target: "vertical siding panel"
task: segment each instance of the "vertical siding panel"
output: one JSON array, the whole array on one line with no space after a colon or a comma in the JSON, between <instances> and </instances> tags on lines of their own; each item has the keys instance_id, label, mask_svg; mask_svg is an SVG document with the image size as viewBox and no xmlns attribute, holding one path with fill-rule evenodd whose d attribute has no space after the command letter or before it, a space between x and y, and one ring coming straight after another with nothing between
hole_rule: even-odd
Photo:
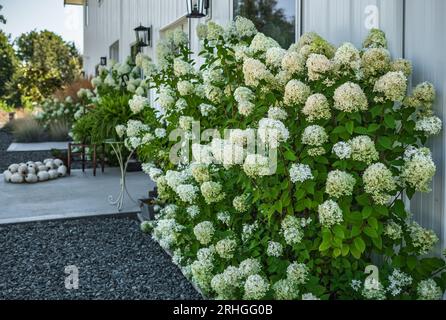
<instances>
[{"instance_id":1,"label":"vertical siding panel","mask_svg":"<svg viewBox=\"0 0 446 320\"><path fill-rule=\"evenodd\" d=\"M428 0L422 1L406 0L406 57L414 63L414 72L412 80L413 86L426 80L435 84L437 91L437 100L434 108L435 112L440 118L445 119L446 89L446 66L444 61L446 46L446 22L443 16L446 11L446 2L442 0ZM432 184L432 192L428 194L417 194L411 202L411 209L418 221L425 227L433 229L441 237L441 242L435 250L438 255L445 246L446 233L445 222L445 190L444 186L445 176L445 149L444 145L446 136L445 129L441 135L432 139L429 145L433 153L433 158L437 166L437 172Z\"/></svg>"},{"instance_id":2,"label":"vertical siding panel","mask_svg":"<svg viewBox=\"0 0 446 320\"><path fill-rule=\"evenodd\" d=\"M303 0L303 32L315 31L335 45L339 45L346 41L351 42L357 46L360 47L368 32L365 26L365 20L366 16L364 10L369 5L375 5L379 9L380 23L380 28L386 32L389 42L389 49L396 58L402 56L402 21L403 17L402 14L403 0Z\"/></svg>"}]
</instances>

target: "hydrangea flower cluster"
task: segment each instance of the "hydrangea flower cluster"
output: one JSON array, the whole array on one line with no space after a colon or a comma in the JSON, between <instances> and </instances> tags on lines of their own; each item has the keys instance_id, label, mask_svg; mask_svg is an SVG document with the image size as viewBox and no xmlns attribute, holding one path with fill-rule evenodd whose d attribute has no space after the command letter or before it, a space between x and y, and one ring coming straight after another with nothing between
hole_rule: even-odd
<instances>
[{"instance_id":1,"label":"hydrangea flower cluster","mask_svg":"<svg viewBox=\"0 0 446 320\"><path fill-rule=\"evenodd\" d=\"M280 47L277 42L256 30L254 24L245 18L238 17L225 28L211 21L196 28L202 45L198 62L192 60L186 38L182 32L169 33L158 47L160 65L156 67L142 55L137 58L138 68L149 74L142 80L133 78L128 89L136 90L130 102L133 122L115 129L130 146L137 146L138 154L146 164L143 169L157 184L161 209L152 223L154 238L173 253L173 259L188 277L210 297L220 299L310 299L348 297L362 299L439 298L443 290L437 274L420 276L418 270L427 270L426 259L413 259L430 251L438 240L435 234L416 223L399 195L406 194L409 198L417 191L427 192L436 169L429 149L422 147L427 138L440 132L443 124L434 114L435 89L428 83L420 84L408 95L408 78L413 70L410 62L403 59L392 60L384 33L373 29L360 50L348 42L336 48L315 33L307 33L287 50ZM192 161L182 157L176 164L169 159L173 143L166 138L178 127L185 135L176 146L191 147ZM385 254L378 279L362 276L364 266L372 264L371 252ZM149 85L157 88L156 106L143 105ZM122 83L113 74L108 81L117 89ZM128 66L121 64L111 73L128 72ZM320 271L321 264L336 266L336 272L328 270ZM195 133L198 124L206 134L198 138ZM106 82L107 70L100 78Z\"/></svg>"}]
</instances>

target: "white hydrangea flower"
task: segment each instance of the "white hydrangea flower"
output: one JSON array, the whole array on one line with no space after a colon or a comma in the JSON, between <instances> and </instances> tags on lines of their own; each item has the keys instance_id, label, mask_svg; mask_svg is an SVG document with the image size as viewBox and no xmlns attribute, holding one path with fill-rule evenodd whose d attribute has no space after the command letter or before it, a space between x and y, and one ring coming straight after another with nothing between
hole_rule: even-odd
<instances>
[{"instance_id":1,"label":"white hydrangea flower","mask_svg":"<svg viewBox=\"0 0 446 320\"><path fill-rule=\"evenodd\" d=\"M224 199L225 195L225 194L222 190L222 186L220 183L211 181L206 181L208 182L204 182L201 186L201 192L206 202L206 203L210 204L218 202Z\"/></svg>"},{"instance_id":2,"label":"white hydrangea flower","mask_svg":"<svg viewBox=\"0 0 446 320\"><path fill-rule=\"evenodd\" d=\"M294 300L298 298L299 292L298 287L288 279L281 279L274 284L272 288L274 292L275 298L278 300Z\"/></svg>"},{"instance_id":3,"label":"white hydrangea flower","mask_svg":"<svg viewBox=\"0 0 446 320\"><path fill-rule=\"evenodd\" d=\"M398 101L399 102L403 100L406 94L407 88L407 78L402 72L398 71L399 72L389 72L379 78L376 82L374 88L374 92L380 93L388 100L394 102ZM374 101L380 102L384 102L378 96Z\"/></svg>"},{"instance_id":4,"label":"white hydrangea flower","mask_svg":"<svg viewBox=\"0 0 446 320\"><path fill-rule=\"evenodd\" d=\"M194 91L194 86L190 81L184 80L178 82L177 87L178 91L181 96L187 96L193 93Z\"/></svg>"},{"instance_id":5,"label":"white hydrangea flower","mask_svg":"<svg viewBox=\"0 0 446 320\"><path fill-rule=\"evenodd\" d=\"M334 170L329 172L327 178L325 191L330 197L337 198L344 196L350 196L353 194L353 190L356 183L355 178L350 174L346 172L338 170Z\"/></svg>"},{"instance_id":6,"label":"white hydrangea flower","mask_svg":"<svg viewBox=\"0 0 446 320\"><path fill-rule=\"evenodd\" d=\"M306 65L308 72L308 77L310 81L317 81L326 76L332 69L332 63L325 55L319 54L310 54L307 60Z\"/></svg>"},{"instance_id":7,"label":"white hydrangea flower","mask_svg":"<svg viewBox=\"0 0 446 320\"><path fill-rule=\"evenodd\" d=\"M202 116L206 117L213 113L215 113L216 109L216 107L212 105L206 104L201 104L199 107L200 111Z\"/></svg>"},{"instance_id":8,"label":"white hydrangea flower","mask_svg":"<svg viewBox=\"0 0 446 320\"><path fill-rule=\"evenodd\" d=\"M149 105L149 100L145 97L144 97L136 95L129 101L129 106L131 110L134 114L140 113L141 111Z\"/></svg>"},{"instance_id":9,"label":"white hydrangea flower","mask_svg":"<svg viewBox=\"0 0 446 320\"><path fill-rule=\"evenodd\" d=\"M421 255L429 253L435 245L439 240L436 234L431 230L426 229L420 226L417 222L413 221L408 225L411 241L412 239L412 244L417 251Z\"/></svg>"},{"instance_id":10,"label":"white hydrangea flower","mask_svg":"<svg viewBox=\"0 0 446 320\"><path fill-rule=\"evenodd\" d=\"M424 192L429 192L430 190L429 185L436 171L436 166L432 159L431 154L429 149L425 148L417 149L412 147L407 149L404 158L405 162L403 166L401 176L403 180L409 187L413 188L417 191Z\"/></svg>"},{"instance_id":11,"label":"white hydrangea flower","mask_svg":"<svg viewBox=\"0 0 446 320\"><path fill-rule=\"evenodd\" d=\"M382 163L376 163L369 166L365 171L363 175L364 189L366 193L371 194L373 199L376 203L384 205L387 204L391 197L388 193L394 191L396 187L396 183L391 171Z\"/></svg>"},{"instance_id":12,"label":"white hydrangea flower","mask_svg":"<svg viewBox=\"0 0 446 320\"><path fill-rule=\"evenodd\" d=\"M236 196L233 200L233 205L236 211L242 213L248 211L250 207L248 203L248 196L246 195L242 195L240 196Z\"/></svg>"},{"instance_id":13,"label":"white hydrangea flower","mask_svg":"<svg viewBox=\"0 0 446 320\"><path fill-rule=\"evenodd\" d=\"M166 110L168 110L174 105L176 101L174 97L174 93L173 90L167 87L164 86L160 88L160 89L158 97L158 102L161 107Z\"/></svg>"},{"instance_id":14,"label":"white hydrangea flower","mask_svg":"<svg viewBox=\"0 0 446 320\"><path fill-rule=\"evenodd\" d=\"M343 222L343 215L342 211L339 206L335 201L331 200L328 200L318 206L318 211L320 223L325 227L329 228L335 225Z\"/></svg>"},{"instance_id":15,"label":"white hydrangea flower","mask_svg":"<svg viewBox=\"0 0 446 320\"><path fill-rule=\"evenodd\" d=\"M251 58L245 58L243 65L243 71L245 82L245 84L249 86L256 87L260 84L261 80L269 82L273 77L271 73L261 61Z\"/></svg>"},{"instance_id":16,"label":"white hydrangea flower","mask_svg":"<svg viewBox=\"0 0 446 320\"><path fill-rule=\"evenodd\" d=\"M238 269L234 266L230 266L225 269L223 273L214 276L211 281L211 286L213 290L217 293L217 299L227 300L234 299L235 295L235 292L237 288L242 286L243 282L242 283L242 278Z\"/></svg>"},{"instance_id":17,"label":"white hydrangea flower","mask_svg":"<svg viewBox=\"0 0 446 320\"><path fill-rule=\"evenodd\" d=\"M255 131L252 129L244 129L246 130L238 129L231 129L230 132L229 136L229 141L234 144L241 146L246 146L248 143L248 141L254 141L255 135Z\"/></svg>"},{"instance_id":18,"label":"white hydrangea flower","mask_svg":"<svg viewBox=\"0 0 446 320\"><path fill-rule=\"evenodd\" d=\"M237 247L237 242L233 239L226 238L228 239L219 240L215 246L215 249L219 256L224 259L232 259L234 256L235 251Z\"/></svg>"},{"instance_id":19,"label":"white hydrangea flower","mask_svg":"<svg viewBox=\"0 0 446 320\"><path fill-rule=\"evenodd\" d=\"M240 263L239 268L240 272L243 277L247 277L258 273L261 272L262 268L261 263L256 259L249 258L244 260Z\"/></svg>"},{"instance_id":20,"label":"white hydrangea flower","mask_svg":"<svg viewBox=\"0 0 446 320\"><path fill-rule=\"evenodd\" d=\"M313 294L311 293L304 293L306 294L302 294L302 300L320 300L320 298L319 298Z\"/></svg>"},{"instance_id":21,"label":"white hydrangea flower","mask_svg":"<svg viewBox=\"0 0 446 320\"><path fill-rule=\"evenodd\" d=\"M197 252L197 260L205 262L213 263L215 256L215 248L212 244L211 246L204 248L200 248Z\"/></svg>"},{"instance_id":22,"label":"white hydrangea flower","mask_svg":"<svg viewBox=\"0 0 446 320\"><path fill-rule=\"evenodd\" d=\"M158 128L156 129L155 129L154 133L157 138L162 138L166 137L167 134L166 129L162 128Z\"/></svg>"},{"instance_id":23,"label":"white hydrangea flower","mask_svg":"<svg viewBox=\"0 0 446 320\"><path fill-rule=\"evenodd\" d=\"M286 50L283 49L278 47L274 47L269 49L268 49L266 53L266 64L271 67L275 68L279 68L286 53Z\"/></svg>"},{"instance_id":24,"label":"white hydrangea flower","mask_svg":"<svg viewBox=\"0 0 446 320\"><path fill-rule=\"evenodd\" d=\"M277 107L271 107L268 111L268 118L275 120L279 120L282 121L287 119L288 118L288 114L287 113L283 108Z\"/></svg>"},{"instance_id":25,"label":"white hydrangea flower","mask_svg":"<svg viewBox=\"0 0 446 320\"><path fill-rule=\"evenodd\" d=\"M421 281L420 281L417 287L417 292L419 301L420 300L441 300L443 295L443 293L441 289L436 283L433 279L429 279Z\"/></svg>"},{"instance_id":26,"label":"white hydrangea flower","mask_svg":"<svg viewBox=\"0 0 446 320\"><path fill-rule=\"evenodd\" d=\"M303 72L305 67L305 61L301 55L297 52L293 51L288 51L283 58L282 63L282 69L291 75L299 74Z\"/></svg>"},{"instance_id":27,"label":"white hydrangea flower","mask_svg":"<svg viewBox=\"0 0 446 320\"><path fill-rule=\"evenodd\" d=\"M182 185L178 185L175 189L175 191L182 201L191 204L195 201L196 197L197 199L199 189L195 186L190 184L180 184Z\"/></svg>"},{"instance_id":28,"label":"white hydrangea flower","mask_svg":"<svg viewBox=\"0 0 446 320\"><path fill-rule=\"evenodd\" d=\"M254 233L254 232L258 230L259 225L257 221L253 222L255 223L249 224L243 224L242 229L242 241L245 242L251 239L251 238Z\"/></svg>"},{"instance_id":29,"label":"white hydrangea flower","mask_svg":"<svg viewBox=\"0 0 446 320\"><path fill-rule=\"evenodd\" d=\"M247 300L259 300L263 298L266 294L268 291L270 287L269 283L263 278L259 275L257 274L255 275L250 275L247 279L244 285L244 296L243 298Z\"/></svg>"},{"instance_id":30,"label":"white hydrangea flower","mask_svg":"<svg viewBox=\"0 0 446 320\"><path fill-rule=\"evenodd\" d=\"M372 49L367 49L364 53L362 57L361 66L363 72L366 78L375 77L384 74L389 70L390 66L391 58L390 53L387 49L383 48L370 48Z\"/></svg>"},{"instance_id":31,"label":"white hydrangea flower","mask_svg":"<svg viewBox=\"0 0 446 320\"><path fill-rule=\"evenodd\" d=\"M194 122L194 118L187 116L181 116L179 119L179 126L182 130L189 131L192 127L192 123Z\"/></svg>"},{"instance_id":32,"label":"white hydrangea flower","mask_svg":"<svg viewBox=\"0 0 446 320\"><path fill-rule=\"evenodd\" d=\"M200 214L200 210L198 206L194 205L195 206L191 206L186 209L187 212L190 217L190 218L194 219L196 217Z\"/></svg>"},{"instance_id":33,"label":"white hydrangea flower","mask_svg":"<svg viewBox=\"0 0 446 320\"><path fill-rule=\"evenodd\" d=\"M343 70L350 71L350 70L357 74L361 66L361 59L359 50L352 44L347 42L340 46L337 50L333 59L335 65L338 70L343 71Z\"/></svg>"},{"instance_id":34,"label":"white hydrangea flower","mask_svg":"<svg viewBox=\"0 0 446 320\"><path fill-rule=\"evenodd\" d=\"M125 134L127 129L126 126L122 125L117 125L115 128L117 134L119 138L122 138Z\"/></svg>"},{"instance_id":35,"label":"white hydrangea flower","mask_svg":"<svg viewBox=\"0 0 446 320\"><path fill-rule=\"evenodd\" d=\"M207 39L211 41L215 41L219 39L224 33L224 29L218 24L213 21L209 21L207 24Z\"/></svg>"},{"instance_id":36,"label":"white hydrangea flower","mask_svg":"<svg viewBox=\"0 0 446 320\"><path fill-rule=\"evenodd\" d=\"M211 261L195 260L191 265L191 273L193 282L197 283L202 289L210 291L211 287L211 281L213 277L213 273L214 265Z\"/></svg>"},{"instance_id":37,"label":"white hydrangea flower","mask_svg":"<svg viewBox=\"0 0 446 320\"><path fill-rule=\"evenodd\" d=\"M243 147L239 145L232 143L228 140L216 139L214 138L211 143L212 154L214 158L216 163L221 164L226 168L228 168L234 165L240 165L244 163L245 157L245 151Z\"/></svg>"},{"instance_id":38,"label":"white hydrangea flower","mask_svg":"<svg viewBox=\"0 0 446 320\"><path fill-rule=\"evenodd\" d=\"M351 82L347 82L342 85L335 90L333 100L334 98L334 108L340 111L349 113L361 111L364 111L368 109L368 101L366 96L360 86L356 84Z\"/></svg>"},{"instance_id":39,"label":"white hydrangea flower","mask_svg":"<svg viewBox=\"0 0 446 320\"><path fill-rule=\"evenodd\" d=\"M139 135L144 132L149 131L150 128L146 125L141 122L142 121L136 120L129 120L127 124L126 131L126 135L129 137L135 137Z\"/></svg>"},{"instance_id":40,"label":"white hydrangea flower","mask_svg":"<svg viewBox=\"0 0 446 320\"><path fill-rule=\"evenodd\" d=\"M368 136L357 136L350 141L351 152L353 160L365 162L366 164L370 164L375 161L379 159L379 154L376 149L374 141Z\"/></svg>"},{"instance_id":41,"label":"white hydrangea flower","mask_svg":"<svg viewBox=\"0 0 446 320\"><path fill-rule=\"evenodd\" d=\"M427 117L423 117L420 119L416 121L415 130L424 132L426 136L431 136L436 135L440 133L442 129L442 123L441 119L436 116L431 116Z\"/></svg>"},{"instance_id":42,"label":"white hydrangea flower","mask_svg":"<svg viewBox=\"0 0 446 320\"><path fill-rule=\"evenodd\" d=\"M250 49L255 53L262 54L264 55L267 51L268 49L273 48L280 48L280 45L273 39L264 35L263 33L257 33L254 37L250 45Z\"/></svg>"},{"instance_id":43,"label":"white hydrangea flower","mask_svg":"<svg viewBox=\"0 0 446 320\"><path fill-rule=\"evenodd\" d=\"M403 234L402 227L394 221L392 220L391 220L384 225L383 234L395 241L401 239Z\"/></svg>"},{"instance_id":44,"label":"white hydrangea flower","mask_svg":"<svg viewBox=\"0 0 446 320\"><path fill-rule=\"evenodd\" d=\"M364 283L364 287L361 293L365 299L372 300L385 300L385 290L382 284L376 279L372 277L367 277Z\"/></svg>"},{"instance_id":45,"label":"white hydrangea flower","mask_svg":"<svg viewBox=\"0 0 446 320\"><path fill-rule=\"evenodd\" d=\"M302 112L306 117L307 121L312 122L320 120L326 120L331 118L330 106L326 97L322 94L315 94L308 97L308 98L303 109L302 108Z\"/></svg>"},{"instance_id":46,"label":"white hydrangea flower","mask_svg":"<svg viewBox=\"0 0 446 320\"><path fill-rule=\"evenodd\" d=\"M228 226L231 220L231 216L229 212L225 211L222 211L217 213L217 220L218 220L224 224Z\"/></svg>"},{"instance_id":47,"label":"white hydrangea flower","mask_svg":"<svg viewBox=\"0 0 446 320\"><path fill-rule=\"evenodd\" d=\"M285 105L289 106L296 105L303 105L311 94L311 89L305 84L298 80L292 79L294 80L289 81L286 86L285 88L284 101Z\"/></svg>"},{"instance_id":48,"label":"white hydrangea flower","mask_svg":"<svg viewBox=\"0 0 446 320\"><path fill-rule=\"evenodd\" d=\"M174 74L178 77L186 76L194 73L194 69L192 65L185 61L180 58L176 58L174 61L173 68L174 70Z\"/></svg>"},{"instance_id":49,"label":"white hydrangea flower","mask_svg":"<svg viewBox=\"0 0 446 320\"><path fill-rule=\"evenodd\" d=\"M201 244L205 245L209 244L212 240L215 230L213 225L212 222L208 221L204 221L196 225L193 230L194 234L197 239Z\"/></svg>"},{"instance_id":50,"label":"white hydrangea flower","mask_svg":"<svg viewBox=\"0 0 446 320\"><path fill-rule=\"evenodd\" d=\"M267 255L271 257L280 257L283 253L283 247L281 243L272 241L269 241L268 244L267 251Z\"/></svg>"},{"instance_id":51,"label":"white hydrangea flower","mask_svg":"<svg viewBox=\"0 0 446 320\"><path fill-rule=\"evenodd\" d=\"M314 178L312 174L311 169L309 165L301 164L293 164L289 170L290 178L293 183L303 182L307 180L311 180Z\"/></svg>"},{"instance_id":52,"label":"white hydrangea flower","mask_svg":"<svg viewBox=\"0 0 446 320\"><path fill-rule=\"evenodd\" d=\"M284 219L281 224L281 233L284 237L285 241L287 244L292 246L301 242L302 240L304 235L302 230L301 221L297 218L293 216L289 215L284 218Z\"/></svg>"},{"instance_id":53,"label":"white hydrangea flower","mask_svg":"<svg viewBox=\"0 0 446 320\"><path fill-rule=\"evenodd\" d=\"M351 147L349 143L343 142L342 141L337 143L333 146L332 152L341 160L345 159L349 159L351 156L352 151Z\"/></svg>"},{"instance_id":54,"label":"white hydrangea flower","mask_svg":"<svg viewBox=\"0 0 446 320\"><path fill-rule=\"evenodd\" d=\"M300 285L305 284L308 279L309 273L309 271L306 265L302 263L293 262L293 263L288 266L287 271L287 279L298 285Z\"/></svg>"},{"instance_id":55,"label":"white hydrangea flower","mask_svg":"<svg viewBox=\"0 0 446 320\"><path fill-rule=\"evenodd\" d=\"M289 131L281 121L268 118L264 118L259 121L258 135L262 142L266 144L271 148L274 149L278 147L280 142L288 141L289 135Z\"/></svg>"},{"instance_id":56,"label":"white hydrangea flower","mask_svg":"<svg viewBox=\"0 0 446 320\"><path fill-rule=\"evenodd\" d=\"M272 173L270 169L270 162L269 158L262 155L256 154L249 154L246 158L244 163L243 165L243 169L246 174L247 175L251 177L265 176L272 175Z\"/></svg>"},{"instance_id":57,"label":"white hydrangea flower","mask_svg":"<svg viewBox=\"0 0 446 320\"><path fill-rule=\"evenodd\" d=\"M253 22L252 21L241 16L237 16L235 20L235 25L236 31L238 35L240 38L249 37L255 36L257 34L257 30Z\"/></svg>"},{"instance_id":58,"label":"white hydrangea flower","mask_svg":"<svg viewBox=\"0 0 446 320\"><path fill-rule=\"evenodd\" d=\"M193 144L192 147L192 154L194 162L198 164L202 164L207 166L213 163L214 163L215 159L214 159L211 147L208 145Z\"/></svg>"},{"instance_id":59,"label":"white hydrangea flower","mask_svg":"<svg viewBox=\"0 0 446 320\"><path fill-rule=\"evenodd\" d=\"M313 125L306 127L302 135L302 139L301 140L303 144L316 147L322 146L324 144L328 141L328 135L323 127L322 127L318 125Z\"/></svg>"},{"instance_id":60,"label":"white hydrangea flower","mask_svg":"<svg viewBox=\"0 0 446 320\"><path fill-rule=\"evenodd\" d=\"M405 102L405 104L411 107L418 108L425 108L430 109L434 102L436 97L436 93L435 88L433 84L428 82L424 82L417 85L414 89L410 97Z\"/></svg>"},{"instance_id":61,"label":"white hydrangea flower","mask_svg":"<svg viewBox=\"0 0 446 320\"><path fill-rule=\"evenodd\" d=\"M387 290L392 296L396 296L402 293L403 289L408 286L411 285L413 280L411 276L403 272L398 269L394 269L392 273L388 278L389 284L387 288Z\"/></svg>"}]
</instances>

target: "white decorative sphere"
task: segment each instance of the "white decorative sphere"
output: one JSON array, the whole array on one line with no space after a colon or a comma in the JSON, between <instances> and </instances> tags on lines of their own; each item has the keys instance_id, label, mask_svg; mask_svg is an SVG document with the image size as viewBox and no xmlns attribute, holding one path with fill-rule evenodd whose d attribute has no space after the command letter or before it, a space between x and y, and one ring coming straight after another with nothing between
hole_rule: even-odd
<instances>
[{"instance_id":1,"label":"white decorative sphere","mask_svg":"<svg viewBox=\"0 0 446 320\"><path fill-rule=\"evenodd\" d=\"M5 172L4 170L4 174L3 172L5 182L11 182L12 173L8 170L6 170Z\"/></svg>"},{"instance_id":2,"label":"white decorative sphere","mask_svg":"<svg viewBox=\"0 0 446 320\"><path fill-rule=\"evenodd\" d=\"M60 159L56 159L52 162L58 167L59 167L63 165L64 164L62 160Z\"/></svg>"},{"instance_id":3,"label":"white decorative sphere","mask_svg":"<svg viewBox=\"0 0 446 320\"><path fill-rule=\"evenodd\" d=\"M11 182L12 183L19 184L24 182L24 178L21 174L17 173L13 173L15 174L12 174L11 179L10 178Z\"/></svg>"},{"instance_id":4,"label":"white decorative sphere","mask_svg":"<svg viewBox=\"0 0 446 320\"><path fill-rule=\"evenodd\" d=\"M65 177L67 174L67 167L65 165L61 165L63 166L60 166L57 170L59 177Z\"/></svg>"},{"instance_id":5,"label":"white decorative sphere","mask_svg":"<svg viewBox=\"0 0 446 320\"><path fill-rule=\"evenodd\" d=\"M21 165L20 165L17 172L20 174L25 175L28 173L28 166L25 164Z\"/></svg>"},{"instance_id":6,"label":"white decorative sphere","mask_svg":"<svg viewBox=\"0 0 446 320\"><path fill-rule=\"evenodd\" d=\"M28 173L25 177L25 181L28 183L36 183L38 182L38 178L36 174L30 173Z\"/></svg>"},{"instance_id":7,"label":"white decorative sphere","mask_svg":"<svg viewBox=\"0 0 446 320\"><path fill-rule=\"evenodd\" d=\"M38 168L38 172L46 172L47 171L47 167L43 165L40 165Z\"/></svg>"},{"instance_id":8,"label":"white decorative sphere","mask_svg":"<svg viewBox=\"0 0 446 320\"><path fill-rule=\"evenodd\" d=\"M18 171L19 167L19 165L17 164L13 164L9 166L8 170L12 173L16 173Z\"/></svg>"},{"instance_id":9,"label":"white decorative sphere","mask_svg":"<svg viewBox=\"0 0 446 320\"><path fill-rule=\"evenodd\" d=\"M49 173L45 171L41 171L37 174L38 178L38 181L41 182L48 181L50 177Z\"/></svg>"},{"instance_id":10,"label":"white decorative sphere","mask_svg":"<svg viewBox=\"0 0 446 320\"><path fill-rule=\"evenodd\" d=\"M48 171L49 177L50 180L57 179L58 177L58 172L56 170L52 169Z\"/></svg>"}]
</instances>

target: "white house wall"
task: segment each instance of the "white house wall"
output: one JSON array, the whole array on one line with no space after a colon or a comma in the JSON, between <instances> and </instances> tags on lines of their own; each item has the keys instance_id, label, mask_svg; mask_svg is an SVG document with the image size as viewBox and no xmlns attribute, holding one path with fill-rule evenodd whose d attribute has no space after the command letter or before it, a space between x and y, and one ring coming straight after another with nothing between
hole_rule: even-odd
<instances>
[{"instance_id":1,"label":"white house wall","mask_svg":"<svg viewBox=\"0 0 446 320\"><path fill-rule=\"evenodd\" d=\"M312 31L317 32L335 45L348 41L359 47L371 27L378 27L386 32L393 58L406 57L414 62L414 74L412 80L414 84L423 81L431 81L437 86L438 98L435 108L441 118L445 119L446 66L445 62L446 42L446 23L443 16L446 11L446 0L297 0L297 33ZM156 44L165 29L184 16L186 9L185 0L105 0L99 9L97 0L90 0L90 24L85 30L85 72L92 75L101 56L108 56L109 45L120 39L120 60L130 55L130 46L135 40L133 29L140 24L153 27L153 46L144 50L154 59ZM437 254L445 245L446 234L445 201L445 147L446 129L441 136L435 138L431 144L438 171L432 186L433 192L429 194L417 194L411 204L411 210L423 226L433 228L441 238L441 243L437 248ZM211 18L218 23L227 24L232 18L232 0L212 0L212 9ZM190 28L191 48L197 53L198 44L195 32L195 27L199 20L193 19Z\"/></svg>"}]
</instances>

